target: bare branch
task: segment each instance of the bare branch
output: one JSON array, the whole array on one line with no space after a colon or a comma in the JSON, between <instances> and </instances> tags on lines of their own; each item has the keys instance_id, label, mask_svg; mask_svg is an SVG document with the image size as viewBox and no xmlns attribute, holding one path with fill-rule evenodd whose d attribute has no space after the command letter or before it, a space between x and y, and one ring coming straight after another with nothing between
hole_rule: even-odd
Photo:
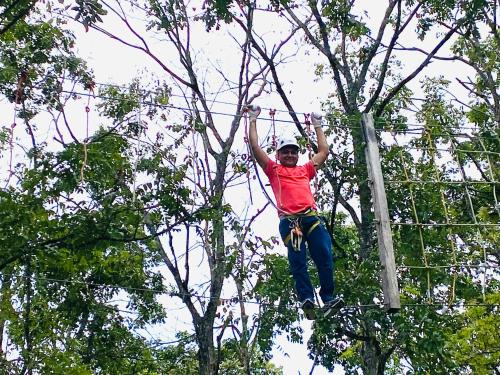
<instances>
[{"instance_id":1,"label":"bare branch","mask_svg":"<svg viewBox=\"0 0 500 375\"><path fill-rule=\"evenodd\" d=\"M377 79L378 83L376 90L367 104L365 108L365 112L369 112L376 101L378 99L383 86L388 68L390 58L399 37L406 27L416 14L420 7L422 3L417 4L417 5L412 11L407 18L404 24L400 28L401 10L401 1L398 4L398 13L397 22L396 26L395 31L387 49L380 73ZM378 43L381 44L381 39Z\"/></svg>"},{"instance_id":2,"label":"bare branch","mask_svg":"<svg viewBox=\"0 0 500 375\"><path fill-rule=\"evenodd\" d=\"M255 48L260 55L266 62L271 71L276 88L289 112L297 128L302 135L306 137L306 134L300 123L295 111L288 98L282 86L276 70L274 59L280 50L292 37L298 30L298 27L291 31L289 36L282 41L274 50L271 56L268 56L265 50L258 44L253 35L253 33L249 33L253 47ZM240 20L235 17L233 19L246 31L248 30L245 24Z\"/></svg>"},{"instance_id":3,"label":"bare branch","mask_svg":"<svg viewBox=\"0 0 500 375\"><path fill-rule=\"evenodd\" d=\"M456 77L457 82L458 82L466 89L471 93L483 99L490 108L492 107L491 103L489 101L488 97L482 93L472 88L473 87L475 86L473 82L466 82L457 78Z\"/></svg>"},{"instance_id":4,"label":"bare branch","mask_svg":"<svg viewBox=\"0 0 500 375\"><path fill-rule=\"evenodd\" d=\"M343 72L345 78L348 76L348 72L346 72L346 67L342 66L338 60L333 54L331 50L328 35L327 28L316 6L313 2L309 2L312 12L319 26L320 34L322 39L325 55L329 62L333 72L334 76L334 80L336 84L337 91L344 109L349 110L350 104L346 95L341 79L340 72Z\"/></svg>"},{"instance_id":5,"label":"bare branch","mask_svg":"<svg viewBox=\"0 0 500 375\"><path fill-rule=\"evenodd\" d=\"M425 59L414 71L391 90L378 107L376 112L376 116L380 116L384 109L387 105L397 94L404 86L414 78L430 63L432 59L442 46L447 42L460 26L462 22L458 22L456 26L448 31L438 44L434 48Z\"/></svg>"},{"instance_id":6,"label":"bare branch","mask_svg":"<svg viewBox=\"0 0 500 375\"><path fill-rule=\"evenodd\" d=\"M165 251L163 244L159 239L159 235L157 231L148 214L144 216L145 223L148 230L154 237L157 246L160 251L163 260L167 266L173 277L179 290L181 298L186 305L194 319L200 319L200 316L193 303L189 291L185 286L180 275L178 267L177 269L169 258Z\"/></svg>"},{"instance_id":7,"label":"bare branch","mask_svg":"<svg viewBox=\"0 0 500 375\"><path fill-rule=\"evenodd\" d=\"M364 84L369 67L380 45L387 25L396 3L398 4L398 10L396 28L384 60L385 66L384 70L384 64L379 80L379 89L385 73L385 69L387 69L387 63L391 54L393 46L399 35L399 27L401 19L401 0L391 0L387 8L383 19L380 25L378 33L374 44L370 46L369 51L363 64L359 75L354 84L354 90L356 93L363 84ZM373 100L377 97L380 90L370 99Z\"/></svg>"}]
</instances>

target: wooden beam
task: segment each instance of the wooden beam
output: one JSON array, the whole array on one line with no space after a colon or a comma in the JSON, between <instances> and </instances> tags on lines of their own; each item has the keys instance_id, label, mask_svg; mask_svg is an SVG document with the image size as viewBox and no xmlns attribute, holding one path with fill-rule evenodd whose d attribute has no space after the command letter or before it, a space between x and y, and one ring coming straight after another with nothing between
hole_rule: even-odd
<instances>
[{"instance_id":1,"label":"wooden beam","mask_svg":"<svg viewBox=\"0 0 500 375\"><path fill-rule=\"evenodd\" d=\"M400 300L394 255L393 247L392 234L390 224L387 201L380 160L379 150L373 122L373 117L371 113L364 113L362 117L363 127L366 144L365 151L370 186L372 193L376 228L381 266L382 287L383 287L385 309L390 312L395 312L400 310Z\"/></svg>"}]
</instances>

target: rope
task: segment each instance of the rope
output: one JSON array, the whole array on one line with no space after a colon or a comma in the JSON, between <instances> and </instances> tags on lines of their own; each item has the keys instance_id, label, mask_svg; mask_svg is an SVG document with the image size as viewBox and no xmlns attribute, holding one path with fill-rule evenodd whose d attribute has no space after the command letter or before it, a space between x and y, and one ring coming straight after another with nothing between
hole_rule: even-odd
<instances>
[{"instance_id":1,"label":"rope","mask_svg":"<svg viewBox=\"0 0 500 375\"><path fill-rule=\"evenodd\" d=\"M245 141L248 146L249 152L251 156L256 176L262 191L270 204L279 212L283 213L285 215L291 215L293 214L284 210L277 205L281 201L280 196L276 197L277 201L276 204L272 198L271 198L264 185L262 181L259 173L259 169L255 160L255 156L253 153L252 147L249 145L247 136L248 132L247 125L247 110L245 109L243 113L245 120ZM274 117L275 113L274 111L270 111L271 120L271 124L273 128L273 133L274 137L275 145L273 145L273 137L272 140L272 144L275 150L277 145L275 134L275 128ZM279 190L281 193L281 185L278 177Z\"/></svg>"},{"instance_id":2,"label":"rope","mask_svg":"<svg viewBox=\"0 0 500 375\"><path fill-rule=\"evenodd\" d=\"M401 184L407 183L410 184L425 184L448 185L471 185L475 184L482 185L496 185L500 184L500 181L490 181L470 180L464 181L442 180L437 181L429 180L413 180L407 179L409 180L385 180L386 183Z\"/></svg>"},{"instance_id":3,"label":"rope","mask_svg":"<svg viewBox=\"0 0 500 375\"><path fill-rule=\"evenodd\" d=\"M427 132L428 141L432 145L429 149L436 181L440 181L441 179L440 173L437 167L436 162L436 147L435 140L431 139L430 132ZM447 238L449 242L451 247L452 253L453 266L456 266L457 262L456 247L454 242L452 238L451 226L446 226ZM445 197L443 189L443 185L439 184L439 191L444 212L446 223L449 224L451 223ZM455 294L457 275L457 269L453 267L452 275L452 279L451 292L449 298L449 304L451 305L455 299Z\"/></svg>"},{"instance_id":4,"label":"rope","mask_svg":"<svg viewBox=\"0 0 500 375\"><path fill-rule=\"evenodd\" d=\"M487 162L488 168L488 173L489 171L491 181L494 181L495 179L492 167L492 163L490 159L489 152L487 151L483 142L480 138L478 140L482 148L482 150L485 154ZM493 187L492 191L494 199L495 208L500 219L500 206L496 193L496 187ZM459 151L456 148L455 151ZM500 156L500 153L496 153L494 154L499 154Z\"/></svg>"},{"instance_id":5,"label":"rope","mask_svg":"<svg viewBox=\"0 0 500 375\"><path fill-rule=\"evenodd\" d=\"M244 140L247 150L247 154L242 154L242 158L245 162L247 169L246 173L248 189L249 193L250 199L251 204L253 204L253 199L251 186L250 179L250 168L251 170L250 161L250 156L252 152L251 149L249 142L248 135L248 117L246 116L247 110L245 107L244 112L245 110L244 123L244 132L245 130Z\"/></svg>"},{"instance_id":6,"label":"rope","mask_svg":"<svg viewBox=\"0 0 500 375\"><path fill-rule=\"evenodd\" d=\"M473 150L459 149L455 149L455 152L460 152L474 154L480 154L493 155L500 156L500 152L489 151L485 149L483 144L483 150ZM432 149L425 147L413 147L405 146L405 149L408 150L426 151L430 151ZM434 148L435 151L444 152L452 152L448 149L440 148L435 147L437 148Z\"/></svg>"},{"instance_id":7,"label":"rope","mask_svg":"<svg viewBox=\"0 0 500 375\"><path fill-rule=\"evenodd\" d=\"M428 261L424 243L423 232L420 222L416 207L415 199L414 195L413 186L409 184L410 198L414 219L417 225L418 230L419 240L421 250L423 262L427 270L426 274L427 284L427 302L431 302L431 281ZM409 174L405 164L405 162L401 149L399 152L399 156L404 173L407 181L409 180ZM399 146L396 138L393 133L394 142Z\"/></svg>"},{"instance_id":8,"label":"rope","mask_svg":"<svg viewBox=\"0 0 500 375\"><path fill-rule=\"evenodd\" d=\"M469 189L467 184L464 185L467 199L469 207L473 222L477 225L478 223L473 204ZM476 226L476 231L479 240L479 244L482 249L483 259L485 266L487 262L486 248L481 232L478 226ZM454 156L459 167L460 173L463 181L466 182L466 176L464 168L457 153L453 153L453 157ZM486 298L485 292L486 284L486 271L487 270L483 269L482 276L482 282L481 280L483 303ZM454 142L451 143L452 151L454 148Z\"/></svg>"},{"instance_id":9,"label":"rope","mask_svg":"<svg viewBox=\"0 0 500 375\"><path fill-rule=\"evenodd\" d=\"M271 139L271 146L274 151L277 151L277 138L276 134L275 115L276 111L275 109L271 109L270 108L269 113L271 120L272 134L273 132Z\"/></svg>"},{"instance_id":10,"label":"rope","mask_svg":"<svg viewBox=\"0 0 500 375\"><path fill-rule=\"evenodd\" d=\"M190 150L190 154L193 162L192 164L193 176L193 194L196 198L198 195L198 184L200 184L201 174L199 163L197 155L198 139L196 129L196 121L193 119L191 122L191 129L190 129L192 136L193 154ZM195 212L195 207L196 199L193 199L191 209L191 213Z\"/></svg>"},{"instance_id":11,"label":"rope","mask_svg":"<svg viewBox=\"0 0 500 375\"><path fill-rule=\"evenodd\" d=\"M399 222L395 222L391 221L390 224L396 226L405 226L428 227L451 226L462 227L500 227L500 223L415 223Z\"/></svg>"}]
</instances>

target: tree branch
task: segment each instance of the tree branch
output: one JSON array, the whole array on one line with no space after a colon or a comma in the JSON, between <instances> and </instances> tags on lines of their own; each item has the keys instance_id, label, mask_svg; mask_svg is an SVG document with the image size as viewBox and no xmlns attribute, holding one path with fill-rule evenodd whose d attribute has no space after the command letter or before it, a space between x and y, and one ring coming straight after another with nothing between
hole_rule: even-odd
<instances>
[{"instance_id":1,"label":"tree branch","mask_svg":"<svg viewBox=\"0 0 500 375\"><path fill-rule=\"evenodd\" d=\"M376 92L372 97L370 101L372 104L376 99L381 89L381 85L384 79L389 58L392 52L392 48L400 34L398 29L401 21L401 0L391 0L387 8L383 19L380 25L378 33L374 44L370 46L369 51L363 64L359 75L354 84L354 91L357 92L365 82L367 72L376 53L381 43L387 25L396 3L398 4L398 11L396 24L396 28L388 48L384 61L379 79L379 85Z\"/></svg>"},{"instance_id":2,"label":"tree branch","mask_svg":"<svg viewBox=\"0 0 500 375\"><path fill-rule=\"evenodd\" d=\"M461 22L458 22L456 26L448 31L448 32L429 54L425 60L408 76L400 82L397 86L393 88L381 103L381 104L377 106L377 110L375 114L376 117L380 116L384 109L387 105L398 93L403 87L420 73L430 62L435 55L443 45L447 42L460 26Z\"/></svg>"},{"instance_id":3,"label":"tree branch","mask_svg":"<svg viewBox=\"0 0 500 375\"><path fill-rule=\"evenodd\" d=\"M345 67L342 66L339 61L335 57L331 51L329 42L327 29L325 24L315 4L317 4L310 1L309 4L316 20L318 24L324 48L325 54L329 62L332 69L334 75L334 79L341 102L345 110L348 111L350 107L349 102L343 87L341 79L340 72L344 72L344 76L346 76Z\"/></svg>"}]
</instances>

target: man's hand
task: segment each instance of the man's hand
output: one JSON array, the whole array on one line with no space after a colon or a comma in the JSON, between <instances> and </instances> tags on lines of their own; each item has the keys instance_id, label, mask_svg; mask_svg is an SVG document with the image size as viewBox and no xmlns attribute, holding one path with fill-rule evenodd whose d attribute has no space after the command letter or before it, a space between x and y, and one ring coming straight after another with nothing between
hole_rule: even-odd
<instances>
[{"instance_id":1,"label":"man's hand","mask_svg":"<svg viewBox=\"0 0 500 375\"><path fill-rule=\"evenodd\" d=\"M261 111L261 109L259 106L255 105L246 105L245 107L247 110L248 115L250 120L256 120L259 115Z\"/></svg>"},{"instance_id":2,"label":"man's hand","mask_svg":"<svg viewBox=\"0 0 500 375\"><path fill-rule=\"evenodd\" d=\"M311 123L313 124L314 128L320 128L322 125L322 115L318 113L312 112L311 115Z\"/></svg>"},{"instance_id":3,"label":"man's hand","mask_svg":"<svg viewBox=\"0 0 500 375\"><path fill-rule=\"evenodd\" d=\"M314 126L317 138L317 142L318 148L316 153L313 157L312 160L314 164L316 169L319 169L325 161L328 156L329 151L325 135L322 129L322 115L318 113L312 112L310 116L311 118L311 122Z\"/></svg>"},{"instance_id":4,"label":"man's hand","mask_svg":"<svg viewBox=\"0 0 500 375\"><path fill-rule=\"evenodd\" d=\"M256 119L259 115L261 111L261 107L254 105L247 105L243 108L245 108L248 115L250 119L250 123L248 129L248 137L250 145L252 150L253 156L261 168L265 170L266 166L269 161L269 158L265 151L261 149L258 142L258 138L256 126Z\"/></svg>"}]
</instances>

